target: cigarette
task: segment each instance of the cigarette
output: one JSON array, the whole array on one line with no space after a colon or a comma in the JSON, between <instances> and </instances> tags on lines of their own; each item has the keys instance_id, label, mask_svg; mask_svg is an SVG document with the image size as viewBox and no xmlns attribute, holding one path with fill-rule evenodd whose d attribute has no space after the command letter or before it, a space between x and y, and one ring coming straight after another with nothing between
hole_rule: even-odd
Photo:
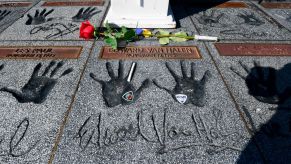
<instances>
[{"instance_id":1,"label":"cigarette","mask_svg":"<svg viewBox=\"0 0 291 164\"><path fill-rule=\"evenodd\" d=\"M132 63L130 71L128 76L127 81L130 82L132 78L134 70L135 70L136 63Z\"/></svg>"},{"instance_id":2,"label":"cigarette","mask_svg":"<svg viewBox=\"0 0 291 164\"><path fill-rule=\"evenodd\" d=\"M218 37L206 36L195 35L194 38L198 40L212 41L218 41Z\"/></svg>"}]
</instances>

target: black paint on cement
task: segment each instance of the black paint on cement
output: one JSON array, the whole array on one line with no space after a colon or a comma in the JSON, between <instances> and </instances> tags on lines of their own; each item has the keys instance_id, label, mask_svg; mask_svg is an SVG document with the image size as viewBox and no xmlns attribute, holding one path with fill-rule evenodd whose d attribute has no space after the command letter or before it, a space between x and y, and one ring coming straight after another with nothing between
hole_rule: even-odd
<instances>
[{"instance_id":1,"label":"black paint on cement","mask_svg":"<svg viewBox=\"0 0 291 164\"><path fill-rule=\"evenodd\" d=\"M128 105L133 103L138 100L139 97L141 92L150 85L151 81L148 79L145 80L140 87L136 90L134 86L129 82L127 81L127 77L124 78L124 68L123 63L124 62L120 61L119 62L118 76L115 76L111 63L107 62L106 65L107 70L109 75L111 79L110 81L106 82L97 78L95 74L91 73L90 72L90 77L102 85L102 94L105 102L108 107L114 107L120 104L124 105ZM129 95L132 99L127 101L125 95Z\"/></svg>"}]
</instances>

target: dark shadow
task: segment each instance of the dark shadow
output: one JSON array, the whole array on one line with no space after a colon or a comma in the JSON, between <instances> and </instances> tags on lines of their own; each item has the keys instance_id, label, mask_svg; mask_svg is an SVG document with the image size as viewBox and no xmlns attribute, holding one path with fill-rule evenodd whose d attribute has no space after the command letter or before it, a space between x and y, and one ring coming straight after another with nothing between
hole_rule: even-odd
<instances>
[{"instance_id":1,"label":"dark shadow","mask_svg":"<svg viewBox=\"0 0 291 164\"><path fill-rule=\"evenodd\" d=\"M180 20L198 13L205 11L218 5L220 5L230 0L170 0L171 7L177 24L176 28L181 28L180 21ZM211 21L210 19L209 21ZM194 8L196 9L193 9ZM182 10L184 11L181 11Z\"/></svg>"},{"instance_id":2,"label":"dark shadow","mask_svg":"<svg viewBox=\"0 0 291 164\"><path fill-rule=\"evenodd\" d=\"M261 125L259 129L252 133L254 134L247 145L242 152L237 162L238 163L254 163L255 159L255 156L259 156L258 152L264 157L265 161L264 160L258 163L275 163L286 164L291 162L291 75L291 63L287 64L282 68L278 70L274 68L270 67L264 67L260 66L257 62L254 63L254 67L250 69L245 65L241 61L240 64L243 68L248 74L246 77L243 76L232 68L231 69L238 75L245 80L247 86L249 91L249 94L261 102L269 104L276 104L277 108L265 109L262 110L276 110L276 112L267 123ZM247 116L254 130L255 126L247 108L243 106L243 109ZM254 152L256 146L260 148L260 151ZM254 157L255 152L256 154Z\"/></svg>"}]
</instances>

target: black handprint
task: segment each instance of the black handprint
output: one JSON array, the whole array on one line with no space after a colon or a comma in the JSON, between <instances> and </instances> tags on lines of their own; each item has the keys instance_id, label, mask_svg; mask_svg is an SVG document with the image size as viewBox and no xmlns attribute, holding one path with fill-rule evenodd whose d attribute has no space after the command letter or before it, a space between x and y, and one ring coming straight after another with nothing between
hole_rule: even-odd
<instances>
[{"instance_id":1,"label":"black handprint","mask_svg":"<svg viewBox=\"0 0 291 164\"><path fill-rule=\"evenodd\" d=\"M247 13L243 14L241 13L237 15L239 17L243 19L244 21L245 22L240 24L244 24L256 26L259 26L263 24L264 24L264 22L257 18L254 14L255 13Z\"/></svg>"},{"instance_id":2,"label":"black handprint","mask_svg":"<svg viewBox=\"0 0 291 164\"><path fill-rule=\"evenodd\" d=\"M171 94L173 98L177 101L182 104L186 104L191 103L197 106L202 107L205 105L206 99L206 90L205 92L206 87L205 86L211 75L209 70L206 71L202 79L200 80L195 80L195 65L192 61L191 66L191 77L187 77L187 71L186 66L184 61L181 61L181 68L183 77L179 77L169 65L170 64L166 63L166 66L169 71L174 78L176 82L176 87L172 90L170 90L158 84L159 83L155 80L154 79L154 84L158 87L165 90L170 94Z\"/></svg>"},{"instance_id":3,"label":"black handprint","mask_svg":"<svg viewBox=\"0 0 291 164\"><path fill-rule=\"evenodd\" d=\"M204 25L208 25L212 27L217 26L221 26L223 27L227 25L222 24L219 22L220 20L224 15L224 13L222 13L217 16L215 16L215 12L213 9L210 14L211 15L207 15L205 11L203 13L198 19L198 21L199 23Z\"/></svg>"},{"instance_id":4,"label":"black handprint","mask_svg":"<svg viewBox=\"0 0 291 164\"><path fill-rule=\"evenodd\" d=\"M249 91L249 94L256 98L259 101L270 104L278 104L285 100L286 99L281 96L284 96L279 94L276 88L276 74L277 70L271 67L261 67L258 63L254 61L254 68L250 69L240 61L239 62L242 67L242 68L249 74L245 77L239 73L232 67L231 66L231 70L245 80L247 86Z\"/></svg>"},{"instance_id":5,"label":"black handprint","mask_svg":"<svg viewBox=\"0 0 291 164\"><path fill-rule=\"evenodd\" d=\"M17 99L19 103L25 103L32 102L38 104L43 103L46 99L51 90L53 89L57 82L59 78L60 78L72 72L73 70L74 69L70 68L66 70L57 78L53 78L55 75L64 64L62 61L56 64L56 62L52 61L45 69L42 75L40 76L38 75L40 70L42 66L41 62L35 67L30 79L29 80L22 88L21 91L16 90L5 87L0 89L0 91L2 91L10 93ZM54 65L56 65L56 67L51 71L50 76L47 75Z\"/></svg>"},{"instance_id":6,"label":"black handprint","mask_svg":"<svg viewBox=\"0 0 291 164\"><path fill-rule=\"evenodd\" d=\"M88 8L84 10L84 8L81 8L76 15L72 17L72 21L75 22L82 22L88 20L93 16L96 15L96 14L102 12L99 10L100 11L96 11L96 8L94 8L88 7ZM94 12L95 11L97 12Z\"/></svg>"},{"instance_id":7,"label":"black handprint","mask_svg":"<svg viewBox=\"0 0 291 164\"><path fill-rule=\"evenodd\" d=\"M148 79L147 78L137 90L135 88L131 83L127 81L127 77L124 78L124 69L123 62L119 60L119 63L118 76L115 76L111 63L107 62L106 66L108 73L111 78L111 80L107 82L97 79L95 75L92 73L90 73L91 78L98 82L102 85L102 92L105 102L108 107L112 107L116 106L120 104L124 105L128 105L134 103L139 97L141 92L150 85L150 80Z\"/></svg>"},{"instance_id":8,"label":"black handprint","mask_svg":"<svg viewBox=\"0 0 291 164\"><path fill-rule=\"evenodd\" d=\"M50 18L46 19L46 17L54 11L54 9L52 9L47 12L46 13L46 9L43 9L40 13L39 10L36 10L35 15L33 18L30 14L27 14L28 18L28 19L25 24L28 25L37 25L45 23L49 21L52 21L53 19L54 18Z\"/></svg>"},{"instance_id":9,"label":"black handprint","mask_svg":"<svg viewBox=\"0 0 291 164\"><path fill-rule=\"evenodd\" d=\"M4 19L5 17L11 13L11 11L3 10L2 12L0 9L0 21Z\"/></svg>"}]
</instances>

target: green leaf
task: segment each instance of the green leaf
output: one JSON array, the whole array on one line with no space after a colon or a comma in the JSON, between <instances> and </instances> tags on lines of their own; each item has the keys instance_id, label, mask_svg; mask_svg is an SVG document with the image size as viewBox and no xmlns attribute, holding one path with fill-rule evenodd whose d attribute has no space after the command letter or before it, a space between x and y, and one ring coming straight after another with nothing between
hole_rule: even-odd
<instances>
[{"instance_id":1,"label":"green leaf","mask_svg":"<svg viewBox=\"0 0 291 164\"><path fill-rule=\"evenodd\" d=\"M128 30L124 35L124 39L127 41L131 41L135 38L136 34L134 30L132 29Z\"/></svg>"},{"instance_id":2,"label":"green leaf","mask_svg":"<svg viewBox=\"0 0 291 164\"><path fill-rule=\"evenodd\" d=\"M160 44L165 45L169 43L170 41L168 37L163 37L165 38L160 38L159 41Z\"/></svg>"},{"instance_id":3,"label":"green leaf","mask_svg":"<svg viewBox=\"0 0 291 164\"><path fill-rule=\"evenodd\" d=\"M188 36L186 32L180 31L182 32L178 32L173 35L177 36L182 37L187 37Z\"/></svg>"},{"instance_id":4,"label":"green leaf","mask_svg":"<svg viewBox=\"0 0 291 164\"><path fill-rule=\"evenodd\" d=\"M126 27L124 26L121 27L121 32L124 34L128 31Z\"/></svg>"},{"instance_id":5,"label":"green leaf","mask_svg":"<svg viewBox=\"0 0 291 164\"><path fill-rule=\"evenodd\" d=\"M180 37L170 37L170 41L171 40L175 42L184 42L188 40L189 39L187 39Z\"/></svg>"},{"instance_id":6,"label":"green leaf","mask_svg":"<svg viewBox=\"0 0 291 164\"><path fill-rule=\"evenodd\" d=\"M106 29L108 33L112 33L112 27L111 29L109 22L108 24L108 20L105 24Z\"/></svg>"},{"instance_id":7,"label":"green leaf","mask_svg":"<svg viewBox=\"0 0 291 164\"><path fill-rule=\"evenodd\" d=\"M114 36L117 38L121 38L123 35L123 33L119 32L117 32L117 34L116 32Z\"/></svg>"},{"instance_id":8,"label":"green leaf","mask_svg":"<svg viewBox=\"0 0 291 164\"><path fill-rule=\"evenodd\" d=\"M108 45L110 45L113 49L117 49L117 39L114 37L109 37L111 38L106 38L105 41Z\"/></svg>"},{"instance_id":9,"label":"green leaf","mask_svg":"<svg viewBox=\"0 0 291 164\"><path fill-rule=\"evenodd\" d=\"M169 35L171 33L165 30L159 29L158 31L160 35Z\"/></svg>"}]
</instances>

